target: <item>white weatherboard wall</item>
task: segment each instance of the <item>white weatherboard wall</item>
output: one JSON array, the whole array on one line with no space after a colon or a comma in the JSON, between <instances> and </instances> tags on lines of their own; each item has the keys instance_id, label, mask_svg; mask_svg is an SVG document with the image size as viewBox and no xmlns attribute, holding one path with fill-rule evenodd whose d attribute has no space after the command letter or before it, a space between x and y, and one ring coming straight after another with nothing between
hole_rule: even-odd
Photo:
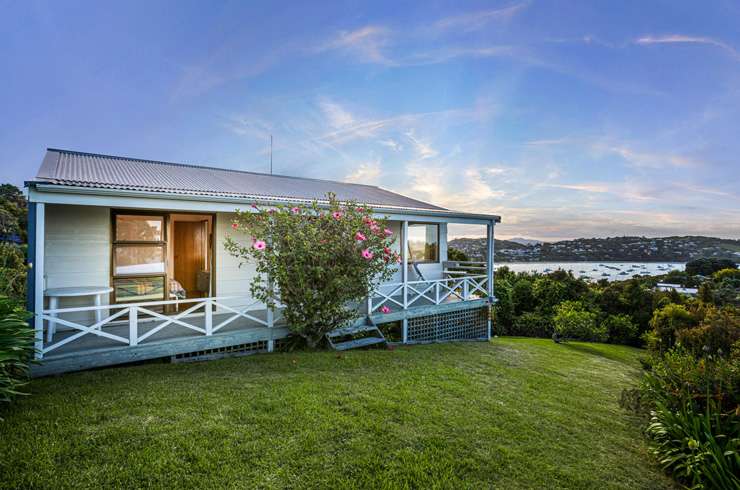
<instances>
[{"instance_id":1,"label":"white weatherboard wall","mask_svg":"<svg viewBox=\"0 0 740 490\"><path fill-rule=\"evenodd\" d=\"M110 208L51 204L46 206L45 221L45 273L44 288L91 286L108 286L110 282ZM93 297L80 297L76 298L60 298L60 307L89 306L93 305ZM93 313L82 312L73 314L65 314L64 318L74 321L93 320ZM109 304L109 295L103 295L103 304ZM58 330L66 328L58 324Z\"/></svg>"},{"instance_id":2,"label":"white weatherboard wall","mask_svg":"<svg viewBox=\"0 0 740 490\"><path fill-rule=\"evenodd\" d=\"M232 256L224 247L226 237L230 236L242 244L251 244L250 236L242 232L232 230L231 225L235 216L234 213L217 213L214 242L215 250L216 297L239 297L237 299L226 301L226 305L232 307L245 307L254 301L250 293L250 283L256 272L253 263L245 263L240 266L240 259ZM255 304L255 308L260 307Z\"/></svg>"}]
</instances>

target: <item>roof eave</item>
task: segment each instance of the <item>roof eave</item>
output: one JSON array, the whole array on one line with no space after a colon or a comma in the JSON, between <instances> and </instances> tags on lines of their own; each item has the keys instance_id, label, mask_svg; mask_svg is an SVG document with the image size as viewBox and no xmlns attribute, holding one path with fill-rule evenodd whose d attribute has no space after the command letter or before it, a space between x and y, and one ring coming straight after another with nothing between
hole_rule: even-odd
<instances>
[{"instance_id":1,"label":"roof eave","mask_svg":"<svg viewBox=\"0 0 740 490\"><path fill-rule=\"evenodd\" d=\"M254 195L237 196L219 196L206 194L135 190L87 186L78 186L53 183L39 180L25 182L26 186L34 188L42 192L51 192L72 194L103 195L166 199L183 200L194 200L219 203L250 204L255 202L265 205L300 203L311 203L314 199L289 198ZM376 211L423 216L477 219L500 223L501 219L498 215L462 212L444 209L417 208L379 204L375 203L367 203ZM316 200L320 203L326 203L326 200Z\"/></svg>"}]
</instances>

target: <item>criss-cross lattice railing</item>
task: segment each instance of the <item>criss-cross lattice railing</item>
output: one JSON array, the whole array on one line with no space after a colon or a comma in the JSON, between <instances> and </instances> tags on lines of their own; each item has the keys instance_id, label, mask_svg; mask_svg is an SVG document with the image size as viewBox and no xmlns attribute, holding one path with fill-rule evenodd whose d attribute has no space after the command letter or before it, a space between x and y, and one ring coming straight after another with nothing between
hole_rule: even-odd
<instances>
[{"instance_id":1,"label":"criss-cross lattice railing","mask_svg":"<svg viewBox=\"0 0 740 490\"><path fill-rule=\"evenodd\" d=\"M264 304L253 302L243 307L235 307L225 304L229 300L239 300L235 297L214 297L121 304L50 309L45 310L39 315L43 320L71 328L76 333L68 334L60 340L47 343L36 355L39 360L46 354L86 336L96 336L132 346L138 345L169 326L179 326L209 336L235 321L242 318L266 327L273 327L276 314L279 310L267 310L266 319L261 319L253 314L255 310L265 310ZM100 310L105 318L88 325L60 317L61 314L80 313L93 313ZM142 316L152 320L159 319L163 322L141 333ZM187 308L183 311L169 315L154 310L169 305ZM117 327L117 333L103 330L104 326ZM214 325L214 311L219 314L218 318L219 322ZM127 335L121 335L127 323L128 325Z\"/></svg>"},{"instance_id":2,"label":"criss-cross lattice railing","mask_svg":"<svg viewBox=\"0 0 740 490\"><path fill-rule=\"evenodd\" d=\"M445 302L454 301L466 301L486 297L487 293L486 285L488 280L486 275L453 277L438 279L410 281L406 283L392 283L379 285L368 299L368 313L373 313L385 306L392 310L397 309L405 309L413 306L432 305L438 305Z\"/></svg>"}]
</instances>

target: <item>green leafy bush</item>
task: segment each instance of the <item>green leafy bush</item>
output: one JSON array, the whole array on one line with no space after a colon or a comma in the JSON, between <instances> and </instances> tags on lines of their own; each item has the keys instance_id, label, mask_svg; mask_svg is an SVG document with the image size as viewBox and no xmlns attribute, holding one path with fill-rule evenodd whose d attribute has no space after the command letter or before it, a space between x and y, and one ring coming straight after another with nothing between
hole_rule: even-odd
<instances>
[{"instance_id":1,"label":"green leafy bush","mask_svg":"<svg viewBox=\"0 0 740 490\"><path fill-rule=\"evenodd\" d=\"M650 323L654 335L649 338L653 341L647 346L652 350L662 352L666 352L676 344L676 333L680 330L691 328L698 324L697 315L692 313L684 306L671 303L655 311Z\"/></svg>"},{"instance_id":2,"label":"green leafy bush","mask_svg":"<svg viewBox=\"0 0 740 490\"><path fill-rule=\"evenodd\" d=\"M257 273L251 283L252 296L272 307L279 301L284 305L283 315L292 332L305 339L309 347L316 348L325 334L358 318L359 310L351 305L361 302L378 283L389 280L400 257L390 249L394 239L385 219L372 219L372 210L352 202L342 204L332 195L328 195L328 206L322 207L315 201L309 206L300 206L267 208L254 205L250 212L238 212L232 228L247 241L227 237L225 249L240 259L254 263Z\"/></svg>"},{"instance_id":3,"label":"green leafy bush","mask_svg":"<svg viewBox=\"0 0 740 490\"><path fill-rule=\"evenodd\" d=\"M740 342L732 348L729 358L708 354L700 359L680 345L664 353L654 355L649 364L649 369L643 377L638 397L627 397L634 407L643 408L647 406L651 411L651 420L646 432L652 440L652 450L662 466L681 482L696 488L739 488L737 478L740 472L740 371Z\"/></svg>"},{"instance_id":4,"label":"green leafy bush","mask_svg":"<svg viewBox=\"0 0 740 490\"><path fill-rule=\"evenodd\" d=\"M616 315L608 315L603 324L607 332L607 338L610 343L615 343L628 344L635 343L638 331L636 326L629 315L621 314Z\"/></svg>"},{"instance_id":5,"label":"green leafy bush","mask_svg":"<svg viewBox=\"0 0 740 490\"><path fill-rule=\"evenodd\" d=\"M6 297L0 296L0 402L10 402L15 395L20 394L19 389L27 380L29 363L33 353L34 332L29 326L27 322L29 314L16 305L17 304Z\"/></svg>"},{"instance_id":6,"label":"green leafy bush","mask_svg":"<svg viewBox=\"0 0 740 490\"><path fill-rule=\"evenodd\" d=\"M689 404L697 411L705 411L708 400L714 400L719 403L718 408L725 412L735 411L740 405L740 357L736 354L727 358L711 356L704 358L698 358L683 348L677 347L659 356L655 356L651 361L651 369L643 377L640 388L647 398L672 410L677 410Z\"/></svg>"},{"instance_id":7,"label":"green leafy bush","mask_svg":"<svg viewBox=\"0 0 740 490\"><path fill-rule=\"evenodd\" d=\"M704 412L694 410L689 404L676 409L671 409L659 403L651 415L651 420L646 432L653 441L651 449L663 468L681 482L694 488L740 489L740 418L723 414L713 406L715 402L711 401Z\"/></svg>"},{"instance_id":8,"label":"green leafy bush","mask_svg":"<svg viewBox=\"0 0 740 490\"><path fill-rule=\"evenodd\" d=\"M740 340L740 311L733 307L716 308L710 306L705 309L703 318L698 327L676 331L677 342L689 350L698 358L709 354L723 356L729 355L733 345Z\"/></svg>"},{"instance_id":9,"label":"green leafy bush","mask_svg":"<svg viewBox=\"0 0 740 490\"><path fill-rule=\"evenodd\" d=\"M602 341L606 339L607 335L607 331L605 326L598 323L598 314L588 310L581 302L575 301L564 301L555 308L555 314L553 318L554 331L560 338L586 340L593 341Z\"/></svg>"},{"instance_id":10,"label":"green leafy bush","mask_svg":"<svg viewBox=\"0 0 740 490\"><path fill-rule=\"evenodd\" d=\"M511 335L531 337L552 338L553 330L552 318L535 312L526 312L516 318L513 326L508 334Z\"/></svg>"},{"instance_id":11,"label":"green leafy bush","mask_svg":"<svg viewBox=\"0 0 740 490\"><path fill-rule=\"evenodd\" d=\"M25 300L27 270L24 259L24 252L22 247L13 243L0 243L0 295L5 296L14 301L21 302Z\"/></svg>"}]
</instances>

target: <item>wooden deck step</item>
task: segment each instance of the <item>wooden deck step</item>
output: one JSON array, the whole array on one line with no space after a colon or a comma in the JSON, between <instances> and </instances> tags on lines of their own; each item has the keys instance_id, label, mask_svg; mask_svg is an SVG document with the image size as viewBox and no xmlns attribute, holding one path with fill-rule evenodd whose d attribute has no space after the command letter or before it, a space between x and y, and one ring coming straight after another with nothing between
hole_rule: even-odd
<instances>
[{"instance_id":1,"label":"wooden deck step","mask_svg":"<svg viewBox=\"0 0 740 490\"><path fill-rule=\"evenodd\" d=\"M338 351L358 348L381 343L386 343L386 339L376 325L368 318L366 324L356 325L352 325L334 330L326 334L329 344L333 349ZM339 339L347 337L354 337L358 335L366 335L366 336L338 342Z\"/></svg>"},{"instance_id":2,"label":"wooden deck step","mask_svg":"<svg viewBox=\"0 0 740 490\"><path fill-rule=\"evenodd\" d=\"M363 338L337 343L332 344L334 350L340 351L357 348L373 345L386 342L386 339L383 337L365 337Z\"/></svg>"}]
</instances>

